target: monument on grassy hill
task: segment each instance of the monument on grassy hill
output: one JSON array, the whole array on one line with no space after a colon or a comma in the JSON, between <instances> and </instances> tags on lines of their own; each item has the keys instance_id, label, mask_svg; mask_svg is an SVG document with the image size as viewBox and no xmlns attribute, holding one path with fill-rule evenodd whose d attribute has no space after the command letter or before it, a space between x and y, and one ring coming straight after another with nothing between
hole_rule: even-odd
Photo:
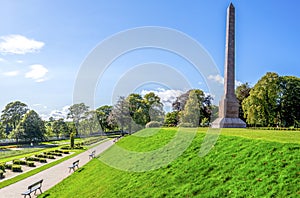
<instances>
[{"instance_id":1,"label":"monument on grassy hill","mask_svg":"<svg viewBox=\"0 0 300 198\"><path fill-rule=\"evenodd\" d=\"M232 3L228 6L227 13L226 36L225 58L224 79L224 94L219 104L219 116L212 124L212 128L246 128L246 123L239 118L239 104L235 94L235 9Z\"/></svg>"}]
</instances>

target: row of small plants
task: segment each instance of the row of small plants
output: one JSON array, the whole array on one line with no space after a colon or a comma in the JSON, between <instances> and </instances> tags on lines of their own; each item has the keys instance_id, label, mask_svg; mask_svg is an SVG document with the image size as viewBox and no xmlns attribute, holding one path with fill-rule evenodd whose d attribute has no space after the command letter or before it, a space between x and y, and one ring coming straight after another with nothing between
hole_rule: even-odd
<instances>
[{"instance_id":1,"label":"row of small plants","mask_svg":"<svg viewBox=\"0 0 300 198\"><path fill-rule=\"evenodd\" d=\"M37 154L33 156L29 157L25 157L25 160L20 159L16 159L12 161L12 165L11 163L1 163L0 166L0 178L3 178L6 169L12 170L14 172L22 172L22 166L20 165L26 165L30 167L35 167L35 162L46 163L47 163L47 159L54 159L58 156L59 157L63 155L64 154L69 154L69 151L67 150L54 150L52 151L44 152L40 154Z\"/></svg>"},{"instance_id":2,"label":"row of small plants","mask_svg":"<svg viewBox=\"0 0 300 198\"><path fill-rule=\"evenodd\" d=\"M256 130L254 129L263 130L272 130L287 131L300 131L300 128L288 127L290 128L282 127L251 127L249 128Z\"/></svg>"}]
</instances>

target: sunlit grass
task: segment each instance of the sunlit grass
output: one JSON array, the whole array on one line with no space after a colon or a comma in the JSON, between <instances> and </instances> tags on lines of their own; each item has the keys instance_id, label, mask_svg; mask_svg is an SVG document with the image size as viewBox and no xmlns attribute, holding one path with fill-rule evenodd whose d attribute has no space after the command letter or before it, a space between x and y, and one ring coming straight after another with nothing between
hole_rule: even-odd
<instances>
[{"instance_id":1,"label":"sunlit grass","mask_svg":"<svg viewBox=\"0 0 300 198\"><path fill-rule=\"evenodd\" d=\"M230 129L222 130L221 135L211 151L204 157L199 156L200 148L207 129L200 129L197 135L186 151L179 157L175 160L159 169L145 172L133 172L118 170L111 167L101 162L101 158L92 160L58 185L42 194L40 197L81 197L201 197L298 197L300 193L299 185L300 181L300 145L297 139L299 135L292 133L287 138L284 133L287 131L271 134L272 131L261 131L249 130L232 130ZM153 136L147 136L152 132L147 129L143 132L148 133L144 138L133 136L129 136L119 141L117 145L121 147L143 152L159 148L172 139L176 133L176 128L164 129L157 133L153 133ZM107 155L112 149L106 151ZM187 129L186 133L190 133Z\"/></svg>"}]
</instances>

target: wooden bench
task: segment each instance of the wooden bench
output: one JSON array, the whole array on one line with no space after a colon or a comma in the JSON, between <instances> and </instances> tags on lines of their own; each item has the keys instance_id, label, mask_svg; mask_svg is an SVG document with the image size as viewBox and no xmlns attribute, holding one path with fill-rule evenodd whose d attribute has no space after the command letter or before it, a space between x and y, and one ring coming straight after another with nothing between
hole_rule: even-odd
<instances>
[{"instance_id":1,"label":"wooden bench","mask_svg":"<svg viewBox=\"0 0 300 198\"><path fill-rule=\"evenodd\" d=\"M95 158L95 155L96 151L95 150L93 151L92 152L90 155L89 153L89 160L91 158Z\"/></svg>"},{"instance_id":2,"label":"wooden bench","mask_svg":"<svg viewBox=\"0 0 300 198\"><path fill-rule=\"evenodd\" d=\"M67 167L69 168L69 172L73 169L74 172L76 167L79 168L79 160L77 160L73 162L72 166Z\"/></svg>"},{"instance_id":3,"label":"wooden bench","mask_svg":"<svg viewBox=\"0 0 300 198\"><path fill-rule=\"evenodd\" d=\"M31 198L31 194L33 191L35 195L36 193L36 191L39 190L41 194L42 192L42 190L41 190L43 179L39 181L29 186L28 185L28 190L25 192L21 194L25 196L23 197L25 198L27 195Z\"/></svg>"}]
</instances>

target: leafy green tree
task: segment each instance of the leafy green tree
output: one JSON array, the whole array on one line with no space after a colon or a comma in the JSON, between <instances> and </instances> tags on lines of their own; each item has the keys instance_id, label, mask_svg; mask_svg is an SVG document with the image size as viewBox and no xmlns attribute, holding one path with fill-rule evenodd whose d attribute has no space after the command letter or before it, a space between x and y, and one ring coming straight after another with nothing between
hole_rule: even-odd
<instances>
[{"instance_id":1,"label":"leafy green tree","mask_svg":"<svg viewBox=\"0 0 300 198\"><path fill-rule=\"evenodd\" d=\"M5 128L3 124L2 123L1 121L0 124L0 139L6 138Z\"/></svg>"},{"instance_id":2,"label":"leafy green tree","mask_svg":"<svg viewBox=\"0 0 300 198\"><path fill-rule=\"evenodd\" d=\"M179 121L179 111L171 111L173 112L168 112L165 116L164 125L169 126L169 127L173 126L173 127L178 125Z\"/></svg>"},{"instance_id":3,"label":"leafy green tree","mask_svg":"<svg viewBox=\"0 0 300 198\"><path fill-rule=\"evenodd\" d=\"M1 120L6 129L7 134L8 133L16 128L18 124L24 115L29 110L27 105L19 101L15 101L6 105L3 111L2 110Z\"/></svg>"},{"instance_id":4,"label":"leafy green tree","mask_svg":"<svg viewBox=\"0 0 300 198\"><path fill-rule=\"evenodd\" d=\"M265 126L276 126L278 123L278 107L279 85L279 76L275 73L269 72L261 78L251 90L250 94L247 98L242 101L242 106L247 123L252 125Z\"/></svg>"},{"instance_id":5,"label":"leafy green tree","mask_svg":"<svg viewBox=\"0 0 300 198\"><path fill-rule=\"evenodd\" d=\"M183 111L189 98L190 93L193 91L197 98L198 104L199 102L200 112L200 121L206 117L209 122L211 121L212 111L212 97L209 95L205 96L204 92L202 90L196 89L192 89L184 93L178 97L176 99L172 104L173 111L174 110L179 111ZM183 114L181 113L180 113L181 115Z\"/></svg>"},{"instance_id":6,"label":"leafy green tree","mask_svg":"<svg viewBox=\"0 0 300 198\"><path fill-rule=\"evenodd\" d=\"M299 78L292 76L282 76L281 78L280 76L279 91L279 100L278 98L279 106L280 122L280 126L287 127L291 126L298 127L300 126L300 78Z\"/></svg>"},{"instance_id":7,"label":"leafy green tree","mask_svg":"<svg viewBox=\"0 0 300 198\"><path fill-rule=\"evenodd\" d=\"M78 129L80 121L81 120L85 118L86 114L86 112L90 111L89 110L89 107L87 106L83 103L78 103L80 104L73 104L73 105L69 107L69 112L67 116L67 118L69 118L73 119L74 125L75 123L76 131L76 137L78 134Z\"/></svg>"},{"instance_id":8,"label":"leafy green tree","mask_svg":"<svg viewBox=\"0 0 300 198\"><path fill-rule=\"evenodd\" d=\"M237 98L239 102L239 118L245 121L247 120L244 118L244 114L242 106L242 102L250 95L250 92L251 88L248 83L244 83L242 84L236 88L235 93Z\"/></svg>"},{"instance_id":9,"label":"leafy green tree","mask_svg":"<svg viewBox=\"0 0 300 198\"><path fill-rule=\"evenodd\" d=\"M115 125L117 123L119 127L122 131L126 128L131 132L131 117L130 115L129 104L125 97L121 96L118 100L116 104L114 106L108 118L108 120L111 125Z\"/></svg>"},{"instance_id":10,"label":"leafy green tree","mask_svg":"<svg viewBox=\"0 0 300 198\"><path fill-rule=\"evenodd\" d=\"M181 111L180 120L180 125L183 126L198 127L200 123L201 110L200 107L198 99L198 94L196 90L191 90L193 91L190 91L188 100L187 101L185 107L183 111Z\"/></svg>"},{"instance_id":11,"label":"leafy green tree","mask_svg":"<svg viewBox=\"0 0 300 198\"><path fill-rule=\"evenodd\" d=\"M34 110L31 110L25 114L23 118L20 122L17 127L14 131L14 136L17 140L21 138L26 140L33 141L42 141L46 132L45 126L43 121L39 116Z\"/></svg>"},{"instance_id":12,"label":"leafy green tree","mask_svg":"<svg viewBox=\"0 0 300 198\"><path fill-rule=\"evenodd\" d=\"M109 115L111 112L113 108L113 106L105 105L103 106L102 106L96 109L96 113L98 118L99 123L101 127L104 132L107 131L115 129L113 128L115 127L111 125L108 120Z\"/></svg>"},{"instance_id":13,"label":"leafy green tree","mask_svg":"<svg viewBox=\"0 0 300 198\"><path fill-rule=\"evenodd\" d=\"M163 104L161 103L160 98L159 96L155 95L155 93L151 92L144 96L144 100L146 105L145 113L146 111L146 122L154 121L163 122L164 118Z\"/></svg>"},{"instance_id":14,"label":"leafy green tree","mask_svg":"<svg viewBox=\"0 0 300 198\"><path fill-rule=\"evenodd\" d=\"M131 116L135 124L143 126L145 126L148 121L149 121L148 112L148 107L145 100L144 99L140 94L132 93L125 99L128 101L129 105L130 116Z\"/></svg>"},{"instance_id":15,"label":"leafy green tree","mask_svg":"<svg viewBox=\"0 0 300 198\"><path fill-rule=\"evenodd\" d=\"M57 139L58 139L60 135L62 135L68 133L69 129L67 124L65 122L63 118L59 118L61 119L55 120L52 122L52 130L54 134L55 132Z\"/></svg>"}]
</instances>

